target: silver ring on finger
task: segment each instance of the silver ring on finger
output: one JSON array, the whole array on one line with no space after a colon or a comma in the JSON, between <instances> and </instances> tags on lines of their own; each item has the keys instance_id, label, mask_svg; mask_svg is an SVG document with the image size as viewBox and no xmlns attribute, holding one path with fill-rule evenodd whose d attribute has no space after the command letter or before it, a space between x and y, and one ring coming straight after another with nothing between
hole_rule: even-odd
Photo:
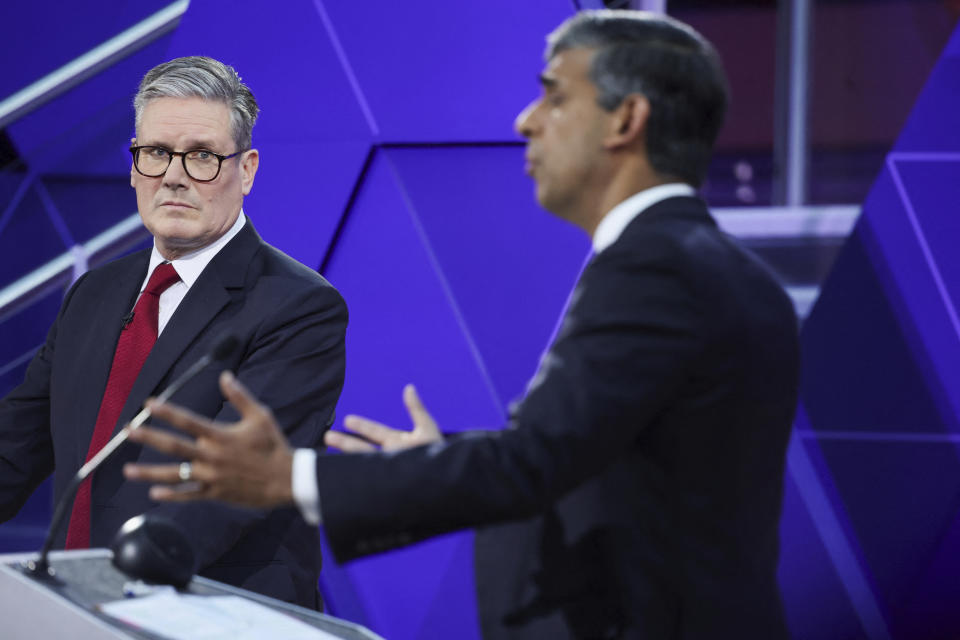
<instances>
[{"instance_id":1,"label":"silver ring on finger","mask_svg":"<svg viewBox=\"0 0 960 640\"><path fill-rule=\"evenodd\" d=\"M192 466L190 462L182 462L179 466L178 474L181 482L187 482L191 481L192 477Z\"/></svg>"}]
</instances>

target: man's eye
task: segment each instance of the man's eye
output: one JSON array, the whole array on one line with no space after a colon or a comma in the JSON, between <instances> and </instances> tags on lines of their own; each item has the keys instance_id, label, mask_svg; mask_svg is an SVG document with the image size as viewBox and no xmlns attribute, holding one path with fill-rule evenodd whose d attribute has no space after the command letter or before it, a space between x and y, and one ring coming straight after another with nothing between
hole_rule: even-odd
<instances>
[{"instance_id":1,"label":"man's eye","mask_svg":"<svg viewBox=\"0 0 960 640\"><path fill-rule=\"evenodd\" d=\"M156 147L152 147L147 150L149 155L154 158L159 159L166 159L168 155L168 150L162 148Z\"/></svg>"},{"instance_id":2,"label":"man's eye","mask_svg":"<svg viewBox=\"0 0 960 640\"><path fill-rule=\"evenodd\" d=\"M189 155L190 159L204 162L212 160L214 158L214 154L210 151L201 149L201 150L190 151Z\"/></svg>"},{"instance_id":3,"label":"man's eye","mask_svg":"<svg viewBox=\"0 0 960 640\"><path fill-rule=\"evenodd\" d=\"M548 104L552 106L558 106L562 104L565 100L565 96L557 92L553 91L554 92L549 92L545 95L545 99Z\"/></svg>"}]
</instances>

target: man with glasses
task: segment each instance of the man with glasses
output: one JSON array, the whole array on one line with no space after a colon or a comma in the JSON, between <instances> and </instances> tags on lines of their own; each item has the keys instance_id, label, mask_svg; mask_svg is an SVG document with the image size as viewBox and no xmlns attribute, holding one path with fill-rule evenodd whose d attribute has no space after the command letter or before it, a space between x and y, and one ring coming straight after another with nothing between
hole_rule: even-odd
<instances>
[{"instance_id":1,"label":"man with glasses","mask_svg":"<svg viewBox=\"0 0 960 640\"><path fill-rule=\"evenodd\" d=\"M242 210L243 198L250 192L259 163L259 152L251 146L252 129L258 114L257 101L232 68L207 57L186 57L161 64L145 74L135 99L136 137L132 142L131 179L143 223L153 236L153 247L85 273L70 289L46 341L29 366L24 382L0 402L0 520L12 517L37 485L53 471L55 499L60 497L76 470L140 409L147 398L158 393L228 333L237 336L240 346L223 362L273 407L291 440L307 447L317 447L331 422L344 377L344 337L347 315L343 299L322 277L263 242ZM120 471L124 462L162 459L139 446L128 444L81 486L59 543L67 548L105 547L126 519L152 509L176 521L194 543L201 575L316 608L319 559L316 531L292 508L262 513L216 505L199 505L156 508L140 485L124 482ZM174 398L201 415L225 419L238 417L216 389L217 369L212 368L179 391Z\"/></svg>"}]
</instances>

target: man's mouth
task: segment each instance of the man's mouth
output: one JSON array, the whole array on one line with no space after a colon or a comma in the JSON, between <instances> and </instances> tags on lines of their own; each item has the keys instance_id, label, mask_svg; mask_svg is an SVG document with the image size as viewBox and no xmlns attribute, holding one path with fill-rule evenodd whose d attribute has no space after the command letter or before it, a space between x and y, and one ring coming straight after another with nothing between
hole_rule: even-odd
<instances>
[{"instance_id":1,"label":"man's mouth","mask_svg":"<svg viewBox=\"0 0 960 640\"><path fill-rule=\"evenodd\" d=\"M525 163L524 170L527 175L532 176L534 171L536 168L538 163L535 159L529 156L525 156Z\"/></svg>"}]
</instances>

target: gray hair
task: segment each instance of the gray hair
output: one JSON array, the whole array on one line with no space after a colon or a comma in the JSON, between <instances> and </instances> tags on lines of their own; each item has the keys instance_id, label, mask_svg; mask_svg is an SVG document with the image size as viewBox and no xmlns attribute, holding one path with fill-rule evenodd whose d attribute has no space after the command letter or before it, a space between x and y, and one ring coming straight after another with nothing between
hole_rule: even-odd
<instances>
[{"instance_id":1,"label":"gray hair","mask_svg":"<svg viewBox=\"0 0 960 640\"><path fill-rule=\"evenodd\" d=\"M144 109L151 100L164 97L189 98L194 97L223 103L231 110L231 132L238 151L252 148L252 130L259 112L257 103L250 89L244 84L234 68L209 57L199 56L180 57L154 67L144 76L134 99L135 125L139 132Z\"/></svg>"},{"instance_id":2,"label":"gray hair","mask_svg":"<svg viewBox=\"0 0 960 640\"><path fill-rule=\"evenodd\" d=\"M722 125L728 101L727 83L719 57L711 44L691 27L675 19L655 13L623 10L599 10L582 12L567 20L548 36L545 56L547 60L568 49L583 48L595 51L590 70L590 78L597 90L597 104L611 112L630 94L642 94L649 101L651 109L646 138L647 154L654 169L660 173L678 177L696 186L702 182L708 167L713 145Z\"/></svg>"}]
</instances>

